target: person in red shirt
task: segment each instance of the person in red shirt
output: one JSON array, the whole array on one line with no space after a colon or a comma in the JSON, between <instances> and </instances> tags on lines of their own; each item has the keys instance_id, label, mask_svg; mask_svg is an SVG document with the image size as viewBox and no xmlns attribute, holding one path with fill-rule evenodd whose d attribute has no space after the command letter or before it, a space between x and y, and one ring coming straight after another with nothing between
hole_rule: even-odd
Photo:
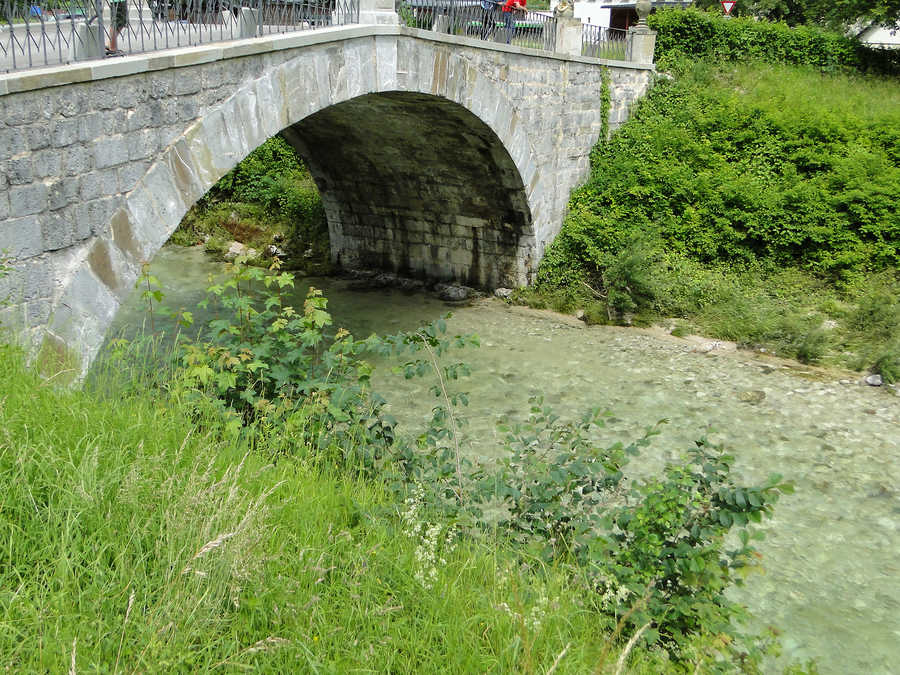
<instances>
[{"instance_id":1,"label":"person in red shirt","mask_svg":"<svg viewBox=\"0 0 900 675\"><path fill-rule=\"evenodd\" d=\"M515 17L516 13L524 13L526 10L526 0L505 0L502 6L502 11L506 29L506 43L510 44L515 28Z\"/></svg>"}]
</instances>

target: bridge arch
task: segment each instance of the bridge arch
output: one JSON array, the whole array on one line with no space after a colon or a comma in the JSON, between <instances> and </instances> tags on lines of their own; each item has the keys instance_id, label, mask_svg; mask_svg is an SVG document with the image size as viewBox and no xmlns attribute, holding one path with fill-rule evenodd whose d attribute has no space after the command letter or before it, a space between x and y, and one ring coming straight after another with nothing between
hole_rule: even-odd
<instances>
[{"instance_id":1,"label":"bridge arch","mask_svg":"<svg viewBox=\"0 0 900 675\"><path fill-rule=\"evenodd\" d=\"M69 345L78 344L81 371L92 361L119 306L137 279L143 261L150 260L169 238L189 208L242 159L272 135L282 132L307 160L322 193L329 221L333 256L348 266L383 266L401 272L490 286L527 283L536 264L534 222L544 204L538 199L539 163L518 111L499 87L463 56L440 44L425 50L410 49L400 40L370 40L350 40L305 51L237 88L232 95L188 127L166 146L83 254L52 313L43 344L70 362L76 357Z\"/></svg>"}]
</instances>

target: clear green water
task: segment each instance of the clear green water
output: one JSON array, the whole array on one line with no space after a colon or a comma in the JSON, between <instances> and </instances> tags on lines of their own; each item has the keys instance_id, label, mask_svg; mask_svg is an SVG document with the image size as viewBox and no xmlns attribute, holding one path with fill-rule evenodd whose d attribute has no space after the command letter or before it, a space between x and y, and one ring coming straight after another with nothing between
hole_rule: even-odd
<instances>
[{"instance_id":1,"label":"clear green water","mask_svg":"<svg viewBox=\"0 0 900 675\"><path fill-rule=\"evenodd\" d=\"M671 421L639 462L648 472L675 458L702 434L727 444L737 458L738 469L747 480L758 480L777 470L797 483L797 494L781 499L761 547L766 573L753 575L733 594L766 623L782 629L785 657L796 660L817 659L821 673L900 673L900 399L887 391L827 377L812 382L790 370L747 354L697 352L695 343L629 329L584 326L557 316L508 306L493 299L454 309L437 299L393 290L354 291L342 280L306 279L325 291L335 322L359 336L410 329L452 310L451 332L479 334L483 346L464 355L474 374L462 387L471 394L465 445L473 455L489 456L496 452L495 422L506 416L523 415L530 392L541 391L561 414L576 413L596 404L611 409L617 421L610 427L610 441L634 437L646 426L664 417ZM198 250L165 248L153 262L153 272L163 282L167 305L192 307L203 297L208 275L221 271ZM393 412L413 433L425 423L434 400L425 381L407 381L383 371L376 379L376 387L391 403ZM120 311L114 331L136 329L146 317L137 293ZM756 404L740 400L747 391L764 392L765 398Z\"/></svg>"}]
</instances>

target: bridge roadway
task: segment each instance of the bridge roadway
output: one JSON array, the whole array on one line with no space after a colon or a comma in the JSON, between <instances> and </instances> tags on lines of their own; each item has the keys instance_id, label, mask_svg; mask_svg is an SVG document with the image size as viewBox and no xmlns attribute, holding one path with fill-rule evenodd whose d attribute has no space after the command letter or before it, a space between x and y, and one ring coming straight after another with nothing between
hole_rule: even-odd
<instances>
[{"instance_id":1,"label":"bridge roadway","mask_svg":"<svg viewBox=\"0 0 900 675\"><path fill-rule=\"evenodd\" d=\"M0 312L0 322L14 326L51 370L69 368L76 378L86 372L120 303L133 286L141 268L168 239L186 212L216 181L268 137L281 132L306 159L324 200L334 261L345 267L377 267L434 279L454 279L485 288L528 284L545 249L561 227L570 190L586 179L589 154L605 125L600 103L604 86L610 88L609 127L620 125L651 81L653 66L566 56L419 30L382 22L251 39L0 76L0 248L12 255L13 274L0 282L0 298L8 294L13 304Z\"/></svg>"}]
</instances>

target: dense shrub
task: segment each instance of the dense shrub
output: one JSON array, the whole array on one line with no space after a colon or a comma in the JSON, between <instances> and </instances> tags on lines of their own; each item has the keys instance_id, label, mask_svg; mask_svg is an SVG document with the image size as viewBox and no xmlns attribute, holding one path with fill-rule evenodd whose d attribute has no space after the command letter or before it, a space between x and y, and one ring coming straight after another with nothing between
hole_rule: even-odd
<instances>
[{"instance_id":1,"label":"dense shrub","mask_svg":"<svg viewBox=\"0 0 900 675\"><path fill-rule=\"evenodd\" d=\"M725 18L718 14L689 9L662 11L652 14L648 20L649 25L658 32L656 52L657 60L664 62L680 55L694 58L713 57L724 62L754 59L780 63L813 66L824 70L853 69L886 74L900 74L900 52L869 48L839 33L810 26L789 27L786 23L759 21L752 18Z\"/></svg>"},{"instance_id":2,"label":"dense shrub","mask_svg":"<svg viewBox=\"0 0 900 675\"><path fill-rule=\"evenodd\" d=\"M900 262L900 184L898 91L888 83L822 75L789 67L760 64L722 69L699 63L685 69L677 80L659 82L641 104L632 118L609 142L598 144L592 155L592 173L588 183L573 193L563 230L547 254L539 276L542 283L565 286L590 277L600 282L616 264L619 256L642 239L641 247L661 250L706 264L748 265L762 261L775 266L795 266L842 281L866 271L895 268Z\"/></svg>"}]
</instances>

